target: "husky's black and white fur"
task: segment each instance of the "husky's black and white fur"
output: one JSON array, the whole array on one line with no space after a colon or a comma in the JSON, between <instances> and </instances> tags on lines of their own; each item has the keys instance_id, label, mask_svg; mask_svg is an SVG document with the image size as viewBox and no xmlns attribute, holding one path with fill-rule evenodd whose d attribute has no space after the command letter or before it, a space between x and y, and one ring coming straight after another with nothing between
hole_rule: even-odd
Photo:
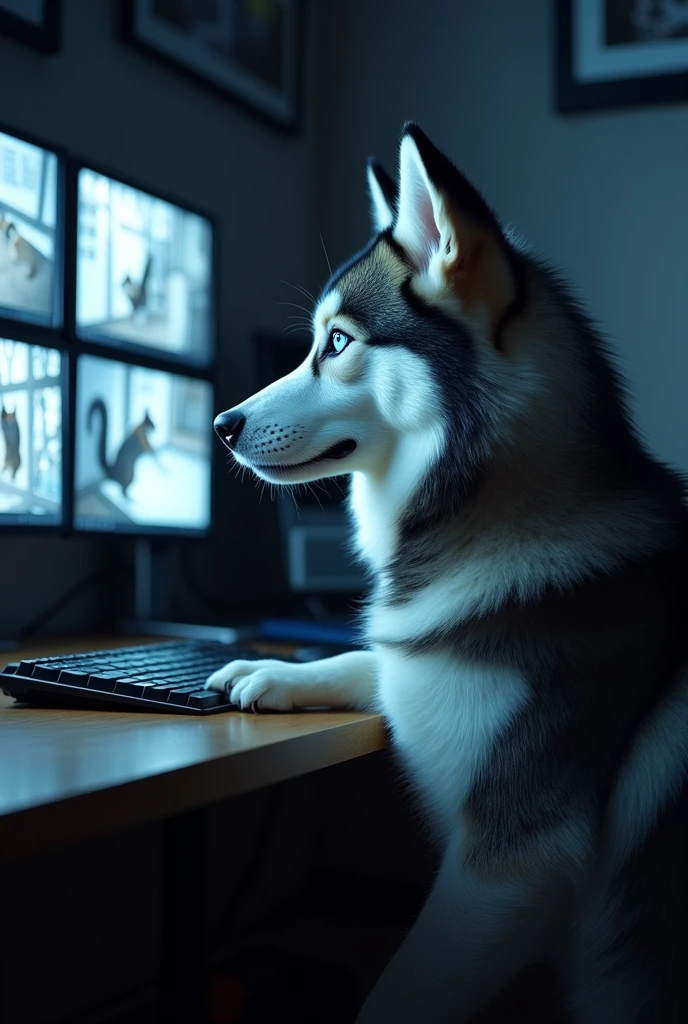
<instances>
[{"instance_id":1,"label":"husky's black and white fur","mask_svg":"<svg viewBox=\"0 0 688 1024\"><path fill-rule=\"evenodd\" d=\"M314 310L312 350L300 368L216 419L216 429L240 463L271 483L292 483L351 473L350 504L357 550L372 572L372 588L364 619L368 649L301 666L274 661L232 662L208 681L244 709L279 710L324 705L381 709L443 849L441 868L424 910L363 1007L360 1024L464 1023L525 965L549 958L559 974L572 1020L581 1024L686 1024L688 1017L688 645L685 595L688 577L688 519L681 480L647 453L628 422L620 384L594 328L555 275L505 232L481 196L414 124L406 125L400 144L398 187L374 161L367 170L377 233L368 247L332 276Z\"/></svg>"}]
</instances>

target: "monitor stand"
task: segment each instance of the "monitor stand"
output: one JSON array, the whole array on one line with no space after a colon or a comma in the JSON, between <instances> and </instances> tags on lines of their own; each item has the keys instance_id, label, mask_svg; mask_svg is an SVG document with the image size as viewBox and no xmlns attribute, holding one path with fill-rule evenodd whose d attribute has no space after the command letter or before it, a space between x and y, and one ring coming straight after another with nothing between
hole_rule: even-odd
<instances>
[{"instance_id":1,"label":"monitor stand","mask_svg":"<svg viewBox=\"0 0 688 1024\"><path fill-rule=\"evenodd\" d=\"M140 539L135 542L134 618L120 622L120 630L129 634L199 640L210 640L230 644L249 641L257 635L253 626L230 627L217 627L198 624L174 622L166 619L169 610L173 571L172 549L166 540Z\"/></svg>"}]
</instances>

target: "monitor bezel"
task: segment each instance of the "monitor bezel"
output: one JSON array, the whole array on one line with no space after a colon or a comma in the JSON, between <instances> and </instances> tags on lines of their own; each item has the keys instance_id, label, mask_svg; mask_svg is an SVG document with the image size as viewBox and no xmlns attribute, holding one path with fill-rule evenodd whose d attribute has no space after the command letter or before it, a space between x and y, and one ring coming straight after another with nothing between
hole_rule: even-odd
<instances>
[{"instance_id":1,"label":"monitor bezel","mask_svg":"<svg viewBox=\"0 0 688 1024\"><path fill-rule=\"evenodd\" d=\"M62 429L62 514L60 523L42 523L39 519L35 522L8 522L0 513L0 536L7 534L25 534L66 538L70 534L71 524L72 451L69 441L72 413L72 369L73 359L71 351L63 343L55 342L51 343L45 338L29 338L3 333L0 324L0 339L10 340L31 346L36 346L59 351L61 359L60 375L62 391L62 406L63 412L61 425Z\"/></svg>"},{"instance_id":2,"label":"monitor bezel","mask_svg":"<svg viewBox=\"0 0 688 1024\"><path fill-rule=\"evenodd\" d=\"M54 155L57 160L55 250L55 271L53 285L53 308L50 320L43 316L0 305L0 336L7 337L9 332L27 329L39 333L44 339L50 337L59 342L64 337L65 321L66 274L67 257L66 230L68 212L67 205L67 177L68 155L65 149L24 131L17 130L13 127L0 121L0 132Z\"/></svg>"},{"instance_id":3,"label":"monitor bezel","mask_svg":"<svg viewBox=\"0 0 688 1024\"><path fill-rule=\"evenodd\" d=\"M160 359L172 366L198 369L212 375L216 367L218 344L219 274L219 225L217 217L203 209L163 190L149 188L136 178L80 156L68 154L66 165L66 178L65 291L64 316L65 334L70 343L80 346L93 344L102 349L107 347L142 358ZM200 358L188 353L173 353L168 350L113 338L97 331L80 329L77 323L78 254L77 249L78 235L79 175L81 171L88 171L167 203L207 221L211 230L210 335L210 351L207 358Z\"/></svg>"},{"instance_id":4,"label":"monitor bezel","mask_svg":"<svg viewBox=\"0 0 688 1024\"><path fill-rule=\"evenodd\" d=\"M71 423L70 427L73 444L71 448L69 507L69 533L75 537L100 537L110 539L154 539L158 538L201 539L211 536L214 531L215 517L214 513L218 470L217 459L220 454L211 440L210 455L209 521L207 527L199 528L171 526L156 527L151 525L133 524L131 528L125 527L99 529L95 526L77 526L75 510L76 442L76 401L78 390L78 361L84 355L170 374L174 376L187 377L205 382L210 388L212 410L216 409L216 388L215 378L194 364L176 365L165 359L144 358L137 353L121 351L114 347L94 342L81 342L70 363L70 386L74 399L70 404Z\"/></svg>"}]
</instances>

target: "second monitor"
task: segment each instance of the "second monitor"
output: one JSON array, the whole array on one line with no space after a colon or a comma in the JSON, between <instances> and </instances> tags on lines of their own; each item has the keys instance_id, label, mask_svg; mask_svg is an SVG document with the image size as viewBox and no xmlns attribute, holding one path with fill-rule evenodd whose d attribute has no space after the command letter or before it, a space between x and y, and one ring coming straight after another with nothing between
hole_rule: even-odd
<instances>
[{"instance_id":1,"label":"second monitor","mask_svg":"<svg viewBox=\"0 0 688 1024\"><path fill-rule=\"evenodd\" d=\"M206 533L211 521L212 389L208 381L89 355L77 356L75 450L74 527L79 530L148 534L161 533Z\"/></svg>"},{"instance_id":2,"label":"second monitor","mask_svg":"<svg viewBox=\"0 0 688 1024\"><path fill-rule=\"evenodd\" d=\"M213 235L211 222L205 217L87 168L80 168L78 176L76 331L80 338L139 349L153 349L184 361L207 365L212 361L214 321L213 296Z\"/></svg>"}]
</instances>

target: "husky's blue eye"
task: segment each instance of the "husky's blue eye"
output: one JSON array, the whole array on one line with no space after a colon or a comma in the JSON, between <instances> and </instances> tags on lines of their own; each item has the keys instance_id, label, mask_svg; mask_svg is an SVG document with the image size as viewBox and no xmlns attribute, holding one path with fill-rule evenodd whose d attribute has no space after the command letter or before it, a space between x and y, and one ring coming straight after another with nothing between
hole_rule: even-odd
<instances>
[{"instance_id":1,"label":"husky's blue eye","mask_svg":"<svg viewBox=\"0 0 688 1024\"><path fill-rule=\"evenodd\" d=\"M341 353L353 339L348 335L342 331L334 328L330 333L325 351L329 355L337 355Z\"/></svg>"}]
</instances>

